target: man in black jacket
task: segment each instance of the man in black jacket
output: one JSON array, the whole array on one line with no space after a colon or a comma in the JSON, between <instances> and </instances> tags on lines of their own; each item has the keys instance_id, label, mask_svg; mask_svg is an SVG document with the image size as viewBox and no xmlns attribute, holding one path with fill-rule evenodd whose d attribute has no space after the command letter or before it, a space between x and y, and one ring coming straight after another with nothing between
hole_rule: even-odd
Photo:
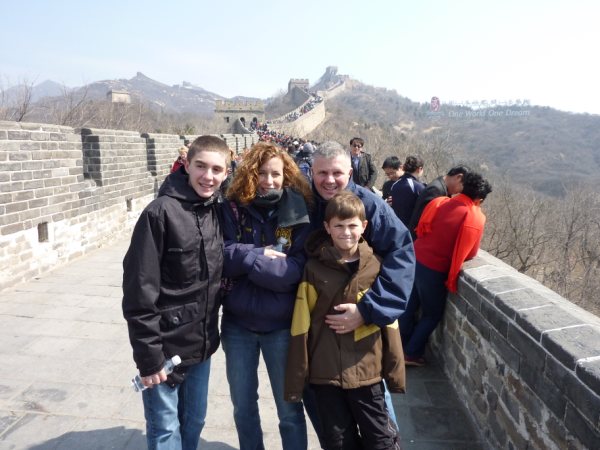
<instances>
[{"instance_id":1,"label":"man in black jacket","mask_svg":"<svg viewBox=\"0 0 600 450\"><path fill-rule=\"evenodd\" d=\"M355 184L365 187L371 191L377 178L377 170L370 154L363 151L364 145L364 139L357 137L355 137L350 140L350 148L352 167L352 178Z\"/></svg>"},{"instance_id":2,"label":"man in black jacket","mask_svg":"<svg viewBox=\"0 0 600 450\"><path fill-rule=\"evenodd\" d=\"M168 176L160 189L159 196L146 207L135 226L129 248L123 262L123 314L127 321L134 358L144 385L150 388L142 392L145 413L148 449L177 448L195 450L205 421L211 356L219 347L218 312L220 306L219 293L223 261L223 245L219 206L220 198L218 190L227 173L230 153L225 141L213 136L201 136L191 144L184 166ZM183 363L168 377L163 367L167 358L179 355Z\"/></svg>"}]
</instances>

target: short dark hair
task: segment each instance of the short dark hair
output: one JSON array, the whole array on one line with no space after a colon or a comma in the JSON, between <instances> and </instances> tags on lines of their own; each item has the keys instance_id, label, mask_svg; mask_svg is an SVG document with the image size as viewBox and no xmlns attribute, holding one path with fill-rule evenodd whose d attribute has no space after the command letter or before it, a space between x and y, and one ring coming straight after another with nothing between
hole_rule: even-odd
<instances>
[{"instance_id":1,"label":"short dark hair","mask_svg":"<svg viewBox=\"0 0 600 450\"><path fill-rule=\"evenodd\" d=\"M353 193L349 191L341 191L329 200L325 210L324 221L328 223L334 218L338 218L342 220L350 219L357 217L362 221L366 220L366 214L363 202Z\"/></svg>"},{"instance_id":2,"label":"short dark hair","mask_svg":"<svg viewBox=\"0 0 600 450\"><path fill-rule=\"evenodd\" d=\"M447 176L452 176L456 175L461 174L464 176L469 173L471 172L471 168L465 165L458 165L453 167L448 171Z\"/></svg>"},{"instance_id":3,"label":"short dark hair","mask_svg":"<svg viewBox=\"0 0 600 450\"><path fill-rule=\"evenodd\" d=\"M220 153L225 157L227 166L229 166L231 159L231 152L225 141L218 137L209 135L204 135L195 139L190 146L187 155L187 160L191 162L198 152L209 151Z\"/></svg>"},{"instance_id":4,"label":"short dark hair","mask_svg":"<svg viewBox=\"0 0 600 450\"><path fill-rule=\"evenodd\" d=\"M360 146L364 146L364 140L362 138L358 137L353 137L350 141L350 145L352 146L356 141L356 143L362 145Z\"/></svg>"},{"instance_id":5,"label":"short dark hair","mask_svg":"<svg viewBox=\"0 0 600 450\"><path fill-rule=\"evenodd\" d=\"M484 179L480 173L470 172L465 175L463 179L463 187L462 194L467 196L473 200L485 200L488 194L492 192L492 187L489 182Z\"/></svg>"},{"instance_id":6,"label":"short dark hair","mask_svg":"<svg viewBox=\"0 0 600 450\"><path fill-rule=\"evenodd\" d=\"M382 166L382 170L387 168L397 170L401 168L402 164L400 159L396 156L388 156L384 161Z\"/></svg>"},{"instance_id":7,"label":"short dark hair","mask_svg":"<svg viewBox=\"0 0 600 450\"><path fill-rule=\"evenodd\" d=\"M420 157L416 156L408 156L406 159L403 167L405 172L411 173L415 172L418 169L423 167L424 166L424 162L423 161Z\"/></svg>"}]
</instances>

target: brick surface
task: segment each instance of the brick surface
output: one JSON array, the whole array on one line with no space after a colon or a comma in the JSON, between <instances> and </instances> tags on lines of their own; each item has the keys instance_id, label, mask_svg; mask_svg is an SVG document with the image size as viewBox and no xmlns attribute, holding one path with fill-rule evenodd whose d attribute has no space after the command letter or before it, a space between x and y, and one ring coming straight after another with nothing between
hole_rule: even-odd
<instances>
[{"instance_id":1,"label":"brick surface","mask_svg":"<svg viewBox=\"0 0 600 450\"><path fill-rule=\"evenodd\" d=\"M510 344L505 337L498 333L494 331L490 331L489 340L491 344L493 349L498 353L502 360L504 362L513 370L518 373L520 368L520 364L521 356L519 352L512 346Z\"/></svg>"},{"instance_id":2,"label":"brick surface","mask_svg":"<svg viewBox=\"0 0 600 450\"><path fill-rule=\"evenodd\" d=\"M576 374L595 394L600 396L600 358L597 358L592 361L579 361L576 368Z\"/></svg>"},{"instance_id":3,"label":"brick surface","mask_svg":"<svg viewBox=\"0 0 600 450\"><path fill-rule=\"evenodd\" d=\"M527 383L533 387L545 364L547 353L538 343L534 341L532 337L516 325L510 324L508 332L508 342L519 352L521 356L519 376Z\"/></svg>"},{"instance_id":4,"label":"brick surface","mask_svg":"<svg viewBox=\"0 0 600 450\"><path fill-rule=\"evenodd\" d=\"M600 431L597 424L591 424L578 412L576 408L569 406L566 412L565 423L569 430L572 430L573 433L584 446L589 449L596 449L600 448Z\"/></svg>"},{"instance_id":5,"label":"brick surface","mask_svg":"<svg viewBox=\"0 0 600 450\"><path fill-rule=\"evenodd\" d=\"M482 301L481 297L478 293L476 288L469 284L465 283L461 284L459 289L460 297L466 301L471 307L478 311L480 310Z\"/></svg>"},{"instance_id":6,"label":"brick surface","mask_svg":"<svg viewBox=\"0 0 600 450\"><path fill-rule=\"evenodd\" d=\"M566 368L560 363L552 358L549 358L545 368L544 375L560 389L565 392L568 402L574 405L589 422L596 423L600 420L600 397L592 391L578 379L574 372Z\"/></svg>"},{"instance_id":7,"label":"brick surface","mask_svg":"<svg viewBox=\"0 0 600 450\"><path fill-rule=\"evenodd\" d=\"M481 313L473 308L470 308L467 312L467 318L470 323L474 326L484 339L489 339L490 330L490 326Z\"/></svg>"},{"instance_id":8,"label":"brick surface","mask_svg":"<svg viewBox=\"0 0 600 450\"><path fill-rule=\"evenodd\" d=\"M520 311L517 316L517 323L536 340L540 340L543 332L570 326L581 324L582 320L567 313L562 309L555 305L548 305L543 307L535 308L530 310Z\"/></svg>"},{"instance_id":9,"label":"brick surface","mask_svg":"<svg viewBox=\"0 0 600 450\"><path fill-rule=\"evenodd\" d=\"M505 313L497 308L492 304L484 300L481 304L481 312L483 316L495 329L499 333L506 338L508 328L509 320Z\"/></svg>"},{"instance_id":10,"label":"brick surface","mask_svg":"<svg viewBox=\"0 0 600 450\"><path fill-rule=\"evenodd\" d=\"M497 295L521 289L525 287L519 279L511 275L507 275L489 279L484 279L478 283L478 293L491 301L493 301Z\"/></svg>"},{"instance_id":11,"label":"brick surface","mask_svg":"<svg viewBox=\"0 0 600 450\"><path fill-rule=\"evenodd\" d=\"M584 325L571 328L567 328L555 331L550 331L542 336L542 345L546 349L569 369L575 370L576 363L579 359L599 356L600 331L588 325Z\"/></svg>"}]
</instances>

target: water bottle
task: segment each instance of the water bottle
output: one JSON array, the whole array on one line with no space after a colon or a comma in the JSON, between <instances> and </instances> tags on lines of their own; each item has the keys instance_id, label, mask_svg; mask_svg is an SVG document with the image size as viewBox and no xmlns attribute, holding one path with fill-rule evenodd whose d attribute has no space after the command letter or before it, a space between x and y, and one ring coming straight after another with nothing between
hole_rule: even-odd
<instances>
[{"instance_id":1,"label":"water bottle","mask_svg":"<svg viewBox=\"0 0 600 450\"><path fill-rule=\"evenodd\" d=\"M174 368L181 363L181 359L177 354L170 359L167 359L163 367L167 375L173 372ZM137 392L140 392L147 389L148 387L144 385L141 378L139 374L138 374L131 380L133 389Z\"/></svg>"},{"instance_id":2,"label":"water bottle","mask_svg":"<svg viewBox=\"0 0 600 450\"><path fill-rule=\"evenodd\" d=\"M280 252L284 252L284 247L287 243L288 242L286 238L281 236L277 239L277 243L273 246L273 250Z\"/></svg>"}]
</instances>

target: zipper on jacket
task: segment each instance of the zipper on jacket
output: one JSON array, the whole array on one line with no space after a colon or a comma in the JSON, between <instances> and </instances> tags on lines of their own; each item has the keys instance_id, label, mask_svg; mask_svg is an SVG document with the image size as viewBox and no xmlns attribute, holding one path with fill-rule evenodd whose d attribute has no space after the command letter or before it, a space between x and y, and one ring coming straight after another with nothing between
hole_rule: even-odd
<instances>
[{"instance_id":1,"label":"zipper on jacket","mask_svg":"<svg viewBox=\"0 0 600 450\"><path fill-rule=\"evenodd\" d=\"M197 208L195 211L196 222L198 233L201 238L199 244L199 258L204 258L205 265L207 274L206 294L206 298L204 315L204 319L202 323L203 328L202 333L204 337L203 341L203 348L202 350L203 360L206 360L207 356L207 349L208 347L207 342L209 338L207 331L208 312L210 299L209 298L211 282L211 274L208 265L208 259L206 255L206 248L202 252L204 245L204 237L202 233L199 217ZM214 219L217 212L211 204L212 214L210 215L210 219ZM199 265L201 265L201 261L197 261ZM200 278L200 272L197 277ZM216 231L220 231L220 228Z\"/></svg>"}]
</instances>

